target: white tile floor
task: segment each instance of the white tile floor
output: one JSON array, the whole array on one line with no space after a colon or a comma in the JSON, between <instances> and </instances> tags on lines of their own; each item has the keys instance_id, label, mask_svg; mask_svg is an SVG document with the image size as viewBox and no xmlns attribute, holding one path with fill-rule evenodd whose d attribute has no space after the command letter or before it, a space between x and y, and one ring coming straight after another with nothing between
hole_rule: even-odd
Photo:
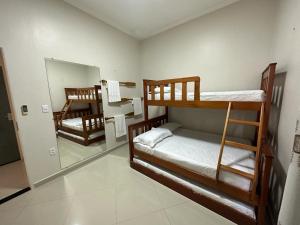
<instances>
[{"instance_id":1,"label":"white tile floor","mask_svg":"<svg viewBox=\"0 0 300 225\"><path fill-rule=\"evenodd\" d=\"M220 225L228 225L233 223L184 197L130 168L128 162L128 145L125 145L110 154L91 163L81 168L40 187L0 206L0 225L118 225Z\"/></svg>"},{"instance_id":2,"label":"white tile floor","mask_svg":"<svg viewBox=\"0 0 300 225\"><path fill-rule=\"evenodd\" d=\"M61 168L65 168L76 163L81 161L106 150L106 142L104 141L94 143L88 146L85 146L69 140L58 136L57 140L59 153L60 156Z\"/></svg>"}]
</instances>

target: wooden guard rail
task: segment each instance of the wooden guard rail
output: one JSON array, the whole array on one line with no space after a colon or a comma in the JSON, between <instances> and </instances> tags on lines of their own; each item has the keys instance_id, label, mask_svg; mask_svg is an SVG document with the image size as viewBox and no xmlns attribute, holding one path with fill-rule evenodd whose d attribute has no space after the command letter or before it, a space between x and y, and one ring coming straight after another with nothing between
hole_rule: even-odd
<instances>
[{"instance_id":1,"label":"wooden guard rail","mask_svg":"<svg viewBox=\"0 0 300 225\"><path fill-rule=\"evenodd\" d=\"M98 131L104 130L104 127L103 114L100 114L100 118L99 115L86 115L82 117L83 130L87 132L87 134L90 134L95 132Z\"/></svg>"},{"instance_id":2,"label":"wooden guard rail","mask_svg":"<svg viewBox=\"0 0 300 225\"><path fill-rule=\"evenodd\" d=\"M178 101L185 102L187 101L187 83L194 83L194 101L200 101L200 77L196 76L191 76L193 77L188 77L175 79L159 80L160 81L150 80L144 80L144 94L147 94L143 96L146 98L147 97L148 98L148 94L150 90L151 95L151 99L147 99L148 100L152 100L152 101L156 100L155 97L155 88L158 87L160 88L160 97L159 101L165 101L164 98L165 91L164 90L166 86L170 87L171 89L171 93L170 91L171 96L169 101L172 102ZM182 86L182 99L180 100L176 100L175 97L175 92L176 92L175 88L176 84L181 84Z\"/></svg>"},{"instance_id":3,"label":"wooden guard rail","mask_svg":"<svg viewBox=\"0 0 300 225\"><path fill-rule=\"evenodd\" d=\"M99 90L101 90L101 86L99 85L95 85L94 87L80 88L65 88L66 101L67 100L71 99L68 97L73 96L78 96L78 98L72 100L90 101L94 101L99 100Z\"/></svg>"},{"instance_id":4,"label":"wooden guard rail","mask_svg":"<svg viewBox=\"0 0 300 225\"><path fill-rule=\"evenodd\" d=\"M93 114L89 108L84 108L86 109L82 109L72 110L68 111L64 119L70 119L77 118ZM53 112L53 119L55 123L56 131L58 127L62 125L62 113L60 112Z\"/></svg>"}]
</instances>

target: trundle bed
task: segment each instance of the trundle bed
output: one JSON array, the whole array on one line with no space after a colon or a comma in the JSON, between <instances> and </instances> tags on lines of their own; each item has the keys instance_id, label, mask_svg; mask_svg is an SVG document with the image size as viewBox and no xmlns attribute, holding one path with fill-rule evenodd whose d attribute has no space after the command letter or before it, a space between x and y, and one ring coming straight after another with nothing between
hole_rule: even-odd
<instances>
[{"instance_id":1,"label":"trundle bed","mask_svg":"<svg viewBox=\"0 0 300 225\"><path fill-rule=\"evenodd\" d=\"M200 77L191 77L156 81L144 80L144 103L145 121L129 126L130 166L135 169L193 200L238 224L254 224L265 225L265 210L267 203L269 179L273 156L270 147L265 143L271 104L276 64L274 63L269 65L262 75L261 90L229 92L200 92ZM168 107L189 107L223 109L227 109L223 135L220 135L185 129L174 123L168 123ZM229 137L227 131L229 125L256 126L256 133L254 141L239 138ZM241 114L245 110L257 112L257 121L238 120L230 117L231 110L239 110ZM148 106L166 106L166 114L153 119L148 119ZM194 90L189 92L191 83Z\"/></svg>"},{"instance_id":2,"label":"trundle bed","mask_svg":"<svg viewBox=\"0 0 300 225\"><path fill-rule=\"evenodd\" d=\"M65 88L66 102L61 111L53 113L57 134L62 137L66 138L75 142L86 146L99 141L105 140L104 121L103 112L102 114L100 105L102 102L101 85L95 85L94 87L84 88ZM72 106L81 104L79 105L88 104L88 108L80 109L72 109ZM95 113L92 111L96 111Z\"/></svg>"}]
</instances>

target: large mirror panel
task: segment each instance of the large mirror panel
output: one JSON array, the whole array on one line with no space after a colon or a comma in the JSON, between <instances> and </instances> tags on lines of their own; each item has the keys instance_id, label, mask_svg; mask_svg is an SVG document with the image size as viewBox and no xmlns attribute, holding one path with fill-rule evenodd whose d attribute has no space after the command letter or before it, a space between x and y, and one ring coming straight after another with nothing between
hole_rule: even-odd
<instances>
[{"instance_id":1,"label":"large mirror panel","mask_svg":"<svg viewBox=\"0 0 300 225\"><path fill-rule=\"evenodd\" d=\"M52 105L53 119L55 126L58 150L60 156L61 168L65 168L106 150L104 122L103 116L102 95L102 91L100 83L100 70L96 67L73 63L51 59L46 59L46 66Z\"/></svg>"}]
</instances>

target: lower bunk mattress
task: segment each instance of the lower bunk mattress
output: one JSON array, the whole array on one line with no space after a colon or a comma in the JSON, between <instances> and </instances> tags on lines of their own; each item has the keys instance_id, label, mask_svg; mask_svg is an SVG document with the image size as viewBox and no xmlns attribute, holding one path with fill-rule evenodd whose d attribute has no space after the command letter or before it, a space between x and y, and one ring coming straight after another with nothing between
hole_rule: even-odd
<instances>
[{"instance_id":1,"label":"lower bunk mattress","mask_svg":"<svg viewBox=\"0 0 300 225\"><path fill-rule=\"evenodd\" d=\"M165 177L174 181L192 190L193 190L193 192L204 196L220 203L230 207L247 216L253 219L254 220L256 220L256 216L254 208L248 205L233 199L215 191L194 183L178 176L168 171L152 165L144 161L138 159L134 159L133 162L144 167L161 176Z\"/></svg>"},{"instance_id":2,"label":"lower bunk mattress","mask_svg":"<svg viewBox=\"0 0 300 225\"><path fill-rule=\"evenodd\" d=\"M221 144L221 135L219 135L197 131L182 128L178 128L172 131L173 135L165 138L159 142L153 147L148 146L138 142L134 143L134 147L138 150L156 157L176 164L186 169L211 178L216 179L217 165ZM226 146L225 146L222 160L222 164L230 166L237 169L242 170L253 175L254 173L255 162L253 153L242 149ZM250 191L251 184L250 180L235 174L224 171L220 171L220 175L219 179L236 187L246 191ZM249 143L249 141L239 139L238 142Z\"/></svg>"},{"instance_id":3,"label":"lower bunk mattress","mask_svg":"<svg viewBox=\"0 0 300 225\"><path fill-rule=\"evenodd\" d=\"M74 118L66 119L62 121L62 124L64 127L79 131L83 131L83 127L82 118L80 117L76 118ZM97 122L98 127L100 124L100 120L98 117L97 120L93 119L91 121L93 129L94 128ZM87 126L87 130L89 130L89 120L86 121ZM101 121L102 123L104 122L102 121Z\"/></svg>"},{"instance_id":4,"label":"lower bunk mattress","mask_svg":"<svg viewBox=\"0 0 300 225\"><path fill-rule=\"evenodd\" d=\"M60 130L57 131L57 132L64 135L80 140L84 141L84 138L81 136L76 135L71 133ZM98 137L104 136L105 135L105 131L103 130L101 131L100 131L93 133L89 135L88 140L90 140L94 139Z\"/></svg>"}]
</instances>

